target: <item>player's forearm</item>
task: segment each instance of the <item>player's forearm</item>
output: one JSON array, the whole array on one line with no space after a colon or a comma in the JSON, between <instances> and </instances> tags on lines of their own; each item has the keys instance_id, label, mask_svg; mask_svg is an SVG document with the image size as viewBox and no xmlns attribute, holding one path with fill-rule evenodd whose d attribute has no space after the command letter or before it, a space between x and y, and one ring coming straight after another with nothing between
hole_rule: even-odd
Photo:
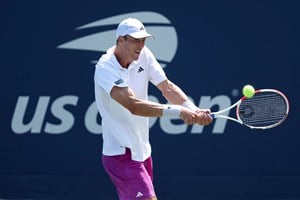
<instances>
[{"instance_id":1,"label":"player's forearm","mask_svg":"<svg viewBox=\"0 0 300 200\"><path fill-rule=\"evenodd\" d=\"M154 102L142 100L138 99L140 100L135 100L127 109L133 114L142 116L153 117L158 117L162 116L163 110L163 105Z\"/></svg>"},{"instance_id":2,"label":"player's forearm","mask_svg":"<svg viewBox=\"0 0 300 200\"><path fill-rule=\"evenodd\" d=\"M168 88L164 90L163 91L162 93L165 98L171 103L173 104L182 105L186 100L187 102L188 98L186 94L175 84L169 81Z\"/></svg>"},{"instance_id":3,"label":"player's forearm","mask_svg":"<svg viewBox=\"0 0 300 200\"><path fill-rule=\"evenodd\" d=\"M173 104L181 105L191 110L196 111L200 109L193 103L189 100L187 96L180 87L168 80L165 81L158 85L158 87L162 92L163 96L170 102Z\"/></svg>"}]
</instances>

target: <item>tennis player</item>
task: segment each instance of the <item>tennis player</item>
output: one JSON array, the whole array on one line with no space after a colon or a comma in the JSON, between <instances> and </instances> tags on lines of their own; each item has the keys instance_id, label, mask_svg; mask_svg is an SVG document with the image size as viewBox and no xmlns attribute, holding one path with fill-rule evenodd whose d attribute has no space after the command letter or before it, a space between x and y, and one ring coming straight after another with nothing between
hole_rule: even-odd
<instances>
[{"instance_id":1,"label":"tennis player","mask_svg":"<svg viewBox=\"0 0 300 200\"><path fill-rule=\"evenodd\" d=\"M149 141L149 126L148 117L154 117L169 116L181 118L187 124L192 124L197 123L201 125L207 125L211 123L212 119L209 114L209 110L201 109L188 100L187 95L176 85L168 79L165 73L150 50L145 45L146 38L153 38L153 36L147 32L143 24L139 20L132 18L127 18L118 25L116 32L116 45L108 49L105 55L103 54L96 65L94 77L95 89L95 96L97 107L102 119L102 130L103 140L102 161L104 168L115 186L120 200L145 199L153 200L157 199L153 185L153 177L151 151L151 147ZM148 85L150 81L153 84L160 90L162 94L171 104L161 104L153 102L147 100L148 94Z\"/></svg>"}]
</instances>

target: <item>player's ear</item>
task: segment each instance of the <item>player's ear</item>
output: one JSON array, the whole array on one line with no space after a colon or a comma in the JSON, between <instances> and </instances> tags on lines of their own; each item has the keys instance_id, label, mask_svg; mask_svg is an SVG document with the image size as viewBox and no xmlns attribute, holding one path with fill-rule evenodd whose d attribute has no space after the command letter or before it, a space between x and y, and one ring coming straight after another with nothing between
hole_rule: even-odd
<instances>
[{"instance_id":1,"label":"player's ear","mask_svg":"<svg viewBox=\"0 0 300 200\"><path fill-rule=\"evenodd\" d=\"M122 43L127 39L126 36L119 36L117 40L117 43Z\"/></svg>"},{"instance_id":2,"label":"player's ear","mask_svg":"<svg viewBox=\"0 0 300 200\"><path fill-rule=\"evenodd\" d=\"M122 37L118 37L116 41L117 44L121 43L120 42L120 38Z\"/></svg>"}]
</instances>

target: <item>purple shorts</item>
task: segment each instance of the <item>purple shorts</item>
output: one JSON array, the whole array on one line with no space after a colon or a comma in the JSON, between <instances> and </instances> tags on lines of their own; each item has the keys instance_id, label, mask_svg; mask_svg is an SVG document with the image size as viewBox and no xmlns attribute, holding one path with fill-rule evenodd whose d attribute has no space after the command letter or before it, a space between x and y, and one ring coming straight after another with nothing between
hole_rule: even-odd
<instances>
[{"instance_id":1,"label":"purple shorts","mask_svg":"<svg viewBox=\"0 0 300 200\"><path fill-rule=\"evenodd\" d=\"M120 200L145 199L156 196L155 193L152 180L153 180L152 159L150 156L146 161L142 162L131 160L131 153L130 149L126 148L126 153L123 155L112 156L108 156L102 155L102 161L104 168L117 189L118 195Z\"/></svg>"}]
</instances>

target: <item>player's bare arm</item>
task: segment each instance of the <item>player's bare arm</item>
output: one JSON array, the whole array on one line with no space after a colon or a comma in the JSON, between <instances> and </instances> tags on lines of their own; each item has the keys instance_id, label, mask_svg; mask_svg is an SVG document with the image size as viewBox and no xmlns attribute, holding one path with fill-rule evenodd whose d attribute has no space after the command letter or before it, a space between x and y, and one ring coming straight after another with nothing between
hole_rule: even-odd
<instances>
[{"instance_id":1,"label":"player's bare arm","mask_svg":"<svg viewBox=\"0 0 300 200\"><path fill-rule=\"evenodd\" d=\"M169 102L173 104L182 105L188 98L184 92L175 84L169 80L165 80L163 81L157 85L158 89L162 92L162 94Z\"/></svg>"},{"instance_id":2,"label":"player's bare arm","mask_svg":"<svg viewBox=\"0 0 300 200\"><path fill-rule=\"evenodd\" d=\"M175 84L169 80L167 79L158 84L157 86L162 93L162 94L169 102L173 104L182 105L186 102L188 102L188 98L186 94ZM212 122L212 118L210 116L210 110L206 109L202 109L195 107L193 110L198 114L197 117L197 123L201 125L207 125L211 123Z\"/></svg>"},{"instance_id":3,"label":"player's bare arm","mask_svg":"<svg viewBox=\"0 0 300 200\"><path fill-rule=\"evenodd\" d=\"M142 100L136 97L131 89L127 87L120 87L114 86L110 93L112 98L115 100L127 109L133 114L142 116L153 117L160 117L163 115L164 105L150 101L144 100ZM180 117L185 123L190 124L197 123L198 118L197 117L197 113L182 106L181 105L180 112Z\"/></svg>"}]
</instances>

